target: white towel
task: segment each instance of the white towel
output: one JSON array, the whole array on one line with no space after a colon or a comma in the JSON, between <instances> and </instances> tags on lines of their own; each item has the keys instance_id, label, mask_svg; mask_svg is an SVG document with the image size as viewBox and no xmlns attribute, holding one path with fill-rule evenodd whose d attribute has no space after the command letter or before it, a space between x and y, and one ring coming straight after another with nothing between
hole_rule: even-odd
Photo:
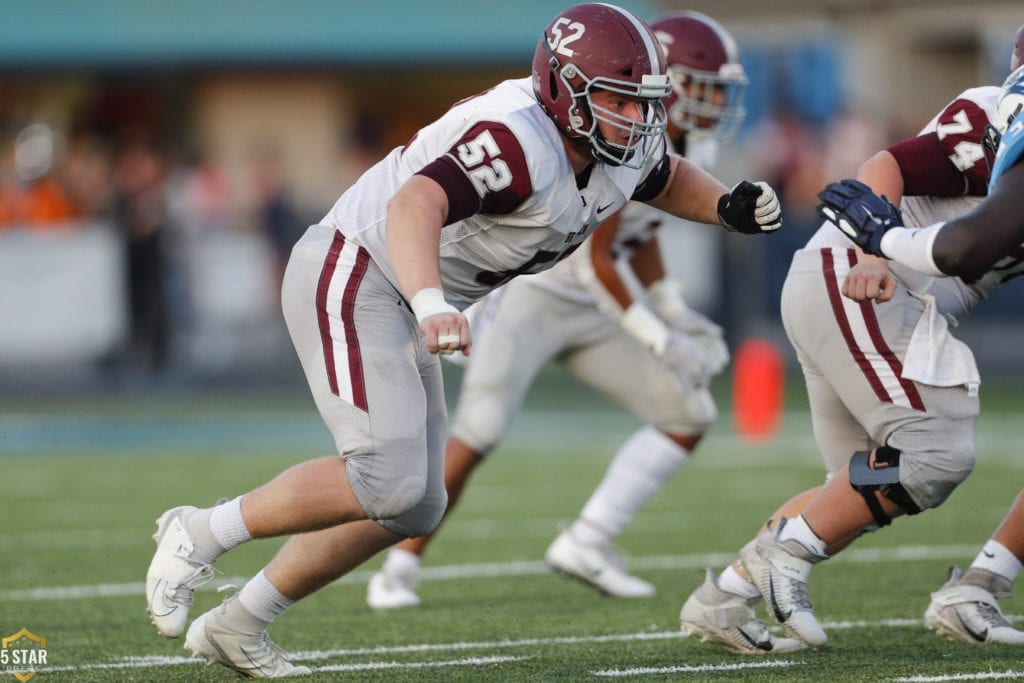
<instances>
[{"instance_id":1,"label":"white towel","mask_svg":"<svg viewBox=\"0 0 1024 683\"><path fill-rule=\"evenodd\" d=\"M977 395L980 379L973 353L965 343L955 338L950 332L947 318L939 313L933 296L926 294L915 294L924 304L924 310L912 334L903 366L903 377L926 385L942 387L966 386L971 396Z\"/></svg>"}]
</instances>

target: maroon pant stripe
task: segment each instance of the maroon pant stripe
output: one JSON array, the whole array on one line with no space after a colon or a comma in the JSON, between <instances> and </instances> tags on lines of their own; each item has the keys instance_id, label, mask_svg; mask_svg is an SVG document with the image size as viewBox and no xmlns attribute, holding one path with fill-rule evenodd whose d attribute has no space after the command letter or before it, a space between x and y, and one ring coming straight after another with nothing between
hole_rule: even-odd
<instances>
[{"instance_id":1,"label":"maroon pant stripe","mask_svg":"<svg viewBox=\"0 0 1024 683\"><path fill-rule=\"evenodd\" d=\"M365 380L357 332L354 321L355 301L358 290L367 269L369 253L360 246L357 251L355 264L344 291L341 312L347 343L349 370L350 380L352 385L353 403L356 407L364 411L368 411Z\"/></svg>"},{"instance_id":2,"label":"maroon pant stripe","mask_svg":"<svg viewBox=\"0 0 1024 683\"><path fill-rule=\"evenodd\" d=\"M339 395L335 365L334 353L330 330L329 318L327 310L327 301L330 284L337 266L337 262L346 238L339 232L335 232L334 237L323 266L318 283L316 298L317 317L329 386L333 395Z\"/></svg>"},{"instance_id":3,"label":"maroon pant stripe","mask_svg":"<svg viewBox=\"0 0 1024 683\"><path fill-rule=\"evenodd\" d=\"M832 249L822 249L821 253L825 284L835 319L839 326L850 353L880 401L892 403L892 400L873 367L856 342L842 300L835 268ZM855 253L850 250L851 263L855 261Z\"/></svg>"},{"instance_id":4,"label":"maroon pant stripe","mask_svg":"<svg viewBox=\"0 0 1024 683\"><path fill-rule=\"evenodd\" d=\"M880 400L892 403L892 399L876 372L856 342L843 306L838 278L835 273L832 251L825 248L822 253L826 284L834 314L851 353L874 391ZM902 377L902 364L893 351L889 348L880 329L873 302L867 301L859 304L860 309L866 329L877 351L889 366L906 395L911 407L922 412L926 410L922 399L914 383ZM857 264L856 251L847 250L850 268Z\"/></svg>"}]
</instances>

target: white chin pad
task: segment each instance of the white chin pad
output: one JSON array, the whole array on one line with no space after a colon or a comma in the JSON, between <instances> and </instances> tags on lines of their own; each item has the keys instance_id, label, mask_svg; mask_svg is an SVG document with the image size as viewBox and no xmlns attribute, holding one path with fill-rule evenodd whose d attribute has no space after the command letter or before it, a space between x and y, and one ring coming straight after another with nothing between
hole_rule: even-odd
<instances>
[{"instance_id":1,"label":"white chin pad","mask_svg":"<svg viewBox=\"0 0 1024 683\"><path fill-rule=\"evenodd\" d=\"M460 335L456 334L450 334L446 335L438 335L438 345L440 346L448 344L456 344L456 345L460 343Z\"/></svg>"}]
</instances>

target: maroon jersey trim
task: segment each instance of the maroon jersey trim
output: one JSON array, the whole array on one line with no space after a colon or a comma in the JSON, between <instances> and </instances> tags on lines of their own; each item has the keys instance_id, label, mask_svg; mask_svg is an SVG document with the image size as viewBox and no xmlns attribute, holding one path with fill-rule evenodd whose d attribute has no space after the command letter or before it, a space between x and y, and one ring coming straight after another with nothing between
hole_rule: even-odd
<instances>
[{"instance_id":1,"label":"maroon jersey trim","mask_svg":"<svg viewBox=\"0 0 1024 683\"><path fill-rule=\"evenodd\" d=\"M448 195L449 208L446 225L478 213L503 215L513 213L532 195L534 190L524 152L517 138L506 125L484 121L473 126L441 157L433 161L418 172L437 181Z\"/></svg>"},{"instance_id":2,"label":"maroon jersey trim","mask_svg":"<svg viewBox=\"0 0 1024 683\"><path fill-rule=\"evenodd\" d=\"M896 144L887 149L900 165L905 185L904 195L951 197L966 195L986 196L990 172L982 143L989 121L988 115L975 101L959 98L948 105L939 115L936 121L936 130Z\"/></svg>"},{"instance_id":3,"label":"maroon jersey trim","mask_svg":"<svg viewBox=\"0 0 1024 683\"><path fill-rule=\"evenodd\" d=\"M638 185L631 197L632 200L646 202L660 195L664 190L667 184L671 169L670 158L666 154L646 178Z\"/></svg>"}]
</instances>

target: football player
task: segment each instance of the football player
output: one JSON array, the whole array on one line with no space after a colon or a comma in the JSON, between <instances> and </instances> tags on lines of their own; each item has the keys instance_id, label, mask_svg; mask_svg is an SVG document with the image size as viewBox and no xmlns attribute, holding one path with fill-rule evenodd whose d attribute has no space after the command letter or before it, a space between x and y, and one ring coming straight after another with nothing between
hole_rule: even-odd
<instances>
[{"instance_id":1,"label":"football player","mask_svg":"<svg viewBox=\"0 0 1024 683\"><path fill-rule=\"evenodd\" d=\"M1024 128L1024 25L1019 29L1009 76L999 93L992 143L997 152L988 186L988 197L972 211L948 221L937 217L913 227L916 223L866 187L849 181L829 186L822 194L822 212L866 251L933 277L948 277L951 282L972 282L971 288L982 295L1024 271L1020 251L1024 238L1024 179ZM1018 495L1004 519L965 573L958 566L951 567L947 582L933 596L924 616L927 626L949 637L971 642L1024 645L1024 633L1009 626L995 599L1008 596L1024 561L1024 493Z\"/></svg>"},{"instance_id":2,"label":"football player","mask_svg":"<svg viewBox=\"0 0 1024 683\"><path fill-rule=\"evenodd\" d=\"M310 673L308 667L294 666L268 636L268 625L288 608L399 540L429 534L442 518L447 499L443 475L446 415L438 353L470 352L472 339L463 308L518 275L546 270L577 249L605 217L635 198L685 218L749 233L771 232L780 226L778 201L769 185L745 182L730 191L713 177L665 148L663 134L667 117L662 99L672 90L660 46L649 27L631 13L609 4L586 3L564 10L546 26L535 50L533 77L506 81L479 95L462 101L367 171L337 202L320 224L310 227L293 249L281 287L285 320L319 411L335 441L338 455L297 464L261 487L212 508L178 506L161 514L154 537L158 545L147 574L147 608L159 632L170 638L183 634L195 589L210 577L217 557L250 539L291 535L269 564L227 601L193 620L184 643L195 655L257 678Z\"/></svg>"},{"instance_id":3,"label":"football player","mask_svg":"<svg viewBox=\"0 0 1024 683\"><path fill-rule=\"evenodd\" d=\"M809 398L814 436L828 471L824 486L800 493L782 505L719 578L717 587L753 602L765 599L769 612L788 634L814 647L826 644L827 636L813 612L806 584L812 567L846 547L861 534L887 525L899 514L915 514L942 503L971 472L975 460L974 432L978 411L978 374L971 350L949 332L947 318L963 317L1001 282L998 271L970 280L928 277L901 263L887 263L860 250L869 243L843 234L826 222L794 257L781 294L782 321L803 370ZM945 107L917 136L881 151L859 167L858 176L863 183L900 201L909 225L925 225L948 220L982 205L990 181L984 142L988 126L996 119L997 86L966 90ZM714 589L713 574L708 570L706 582L691 594L680 611L683 627L721 643L730 619ZM975 609L971 617L985 622L991 640L1016 643L1021 634L1008 627L999 611Z\"/></svg>"},{"instance_id":4,"label":"football player","mask_svg":"<svg viewBox=\"0 0 1024 683\"><path fill-rule=\"evenodd\" d=\"M656 235L665 214L634 201L602 224L587 243L563 263L539 275L514 281L489 297L486 328L477 334L473 355L465 373L447 447L445 476L451 510L473 471L505 437L532 382L545 363L554 360L586 384L638 415L648 423L621 445L603 479L573 524L563 531L547 549L546 560L551 567L614 597L639 598L654 596L654 585L628 573L612 542L638 510L689 457L717 413L707 382L729 362L720 327L686 305L679 283L667 277ZM720 140L730 136L742 119L742 94L747 82L732 37L713 19L695 12L675 12L658 17L651 25L665 49L674 91L668 100L668 139L677 151L706 165L714 162ZM390 551L383 567L369 580L367 604L379 609L417 606L420 559L433 534L403 542ZM617 258L626 262L645 291L632 291L617 268ZM750 612L751 630L768 650L773 636Z\"/></svg>"}]
</instances>

